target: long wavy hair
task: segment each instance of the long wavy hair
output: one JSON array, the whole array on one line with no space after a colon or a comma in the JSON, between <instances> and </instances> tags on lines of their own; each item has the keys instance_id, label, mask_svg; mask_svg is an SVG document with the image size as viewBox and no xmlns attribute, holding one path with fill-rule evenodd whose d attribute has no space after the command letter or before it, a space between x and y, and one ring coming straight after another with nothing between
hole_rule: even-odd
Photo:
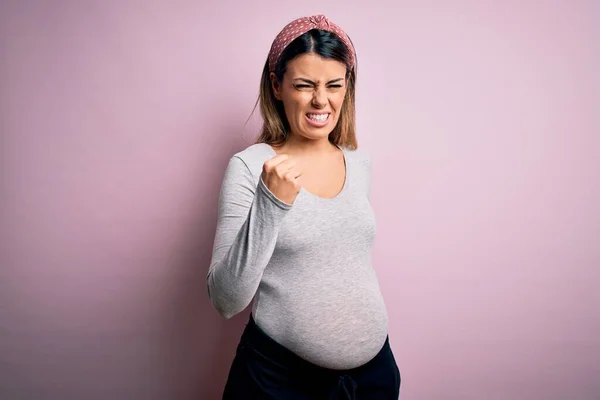
<instances>
[{"instance_id":1,"label":"long wavy hair","mask_svg":"<svg viewBox=\"0 0 600 400\"><path fill-rule=\"evenodd\" d=\"M278 81L282 82L289 62L298 56L307 53L313 53L327 59L332 59L343 63L346 67L346 92L338 122L329 135L329 141L336 145L352 149L358 149L356 136L355 107L356 65L350 68L350 53L346 45L333 33L317 29L312 29L294 40L283 52L277 64L274 72ZM268 58L264 66L260 84L260 95L255 105L260 104L260 109L263 120L263 124L260 134L254 143L266 143L276 147L280 146L286 142L289 129L289 123L285 114L283 103L275 97L271 83Z\"/></svg>"}]
</instances>

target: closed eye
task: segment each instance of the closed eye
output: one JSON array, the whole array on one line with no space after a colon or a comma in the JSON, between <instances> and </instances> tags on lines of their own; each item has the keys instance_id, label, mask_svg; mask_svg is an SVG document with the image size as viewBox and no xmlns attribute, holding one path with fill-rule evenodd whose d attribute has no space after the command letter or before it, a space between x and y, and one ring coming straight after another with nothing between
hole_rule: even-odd
<instances>
[{"instance_id":1,"label":"closed eye","mask_svg":"<svg viewBox=\"0 0 600 400\"><path fill-rule=\"evenodd\" d=\"M310 89L314 87L312 85L304 84L297 84L296 83L295 88L300 90L305 89ZM343 85L337 84L333 84L328 86L326 86L330 89L339 89L343 87Z\"/></svg>"}]
</instances>

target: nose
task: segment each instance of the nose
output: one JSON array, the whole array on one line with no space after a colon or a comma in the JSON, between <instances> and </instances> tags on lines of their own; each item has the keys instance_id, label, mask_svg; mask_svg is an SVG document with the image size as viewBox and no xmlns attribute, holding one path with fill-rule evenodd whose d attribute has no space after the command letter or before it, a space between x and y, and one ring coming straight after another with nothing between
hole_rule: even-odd
<instances>
[{"instance_id":1,"label":"nose","mask_svg":"<svg viewBox=\"0 0 600 400\"><path fill-rule=\"evenodd\" d=\"M321 108L325 107L328 101L327 96L326 90L322 87L319 87L314 90L312 102L313 106L317 108Z\"/></svg>"}]
</instances>

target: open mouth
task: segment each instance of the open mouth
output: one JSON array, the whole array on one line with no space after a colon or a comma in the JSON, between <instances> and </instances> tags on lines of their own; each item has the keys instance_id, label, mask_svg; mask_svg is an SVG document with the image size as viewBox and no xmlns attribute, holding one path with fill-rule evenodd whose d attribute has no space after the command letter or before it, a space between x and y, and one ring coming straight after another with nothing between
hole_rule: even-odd
<instances>
[{"instance_id":1,"label":"open mouth","mask_svg":"<svg viewBox=\"0 0 600 400\"><path fill-rule=\"evenodd\" d=\"M307 116L310 119L318 122L322 122L327 120L330 114L329 113L323 114L314 114L308 113Z\"/></svg>"},{"instance_id":2,"label":"open mouth","mask_svg":"<svg viewBox=\"0 0 600 400\"><path fill-rule=\"evenodd\" d=\"M306 113L306 118L309 123L314 126L323 126L327 124L330 117L330 113L322 113L316 114L312 113L308 113L307 115Z\"/></svg>"}]
</instances>

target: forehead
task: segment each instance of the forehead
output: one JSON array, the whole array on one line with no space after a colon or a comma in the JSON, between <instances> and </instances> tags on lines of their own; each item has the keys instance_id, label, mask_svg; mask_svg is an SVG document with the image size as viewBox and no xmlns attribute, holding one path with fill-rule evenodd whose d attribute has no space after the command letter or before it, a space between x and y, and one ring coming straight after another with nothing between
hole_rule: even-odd
<instances>
[{"instance_id":1,"label":"forehead","mask_svg":"<svg viewBox=\"0 0 600 400\"><path fill-rule=\"evenodd\" d=\"M288 62L286 74L291 78L302 77L316 79L328 79L340 77L344 77L346 72L346 66L341 62L331 59L327 59L313 53L307 53L299 56Z\"/></svg>"}]
</instances>

